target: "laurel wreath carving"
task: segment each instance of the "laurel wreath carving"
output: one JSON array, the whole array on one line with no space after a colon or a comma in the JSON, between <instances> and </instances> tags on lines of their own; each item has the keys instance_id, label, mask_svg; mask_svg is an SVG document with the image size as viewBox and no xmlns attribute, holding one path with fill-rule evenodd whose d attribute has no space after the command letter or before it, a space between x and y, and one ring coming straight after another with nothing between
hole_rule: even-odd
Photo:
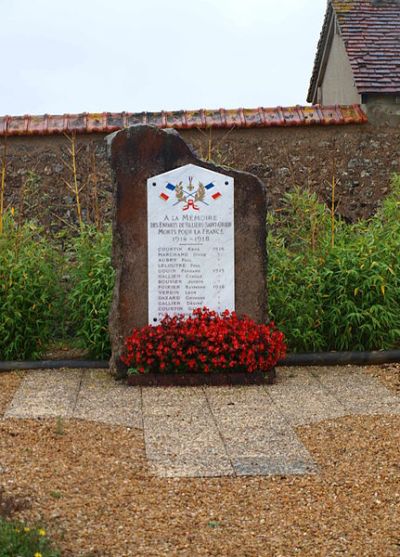
<instances>
[{"instance_id":1,"label":"laurel wreath carving","mask_svg":"<svg viewBox=\"0 0 400 557\"><path fill-rule=\"evenodd\" d=\"M184 195L183 185L181 181L180 183L176 185L175 191L176 197L179 202L183 202L187 203L187 196ZM199 186L194 196L194 202L201 201L204 199L206 191L204 185L200 182L199 181Z\"/></svg>"},{"instance_id":2,"label":"laurel wreath carving","mask_svg":"<svg viewBox=\"0 0 400 557\"><path fill-rule=\"evenodd\" d=\"M195 195L194 201L201 201L204 199L205 195L205 188L204 186L200 181L199 186L199 187Z\"/></svg>"},{"instance_id":3,"label":"laurel wreath carving","mask_svg":"<svg viewBox=\"0 0 400 557\"><path fill-rule=\"evenodd\" d=\"M175 189L176 197L180 202L186 202L187 200L187 199L183 192L183 186L181 181L176 187Z\"/></svg>"}]
</instances>

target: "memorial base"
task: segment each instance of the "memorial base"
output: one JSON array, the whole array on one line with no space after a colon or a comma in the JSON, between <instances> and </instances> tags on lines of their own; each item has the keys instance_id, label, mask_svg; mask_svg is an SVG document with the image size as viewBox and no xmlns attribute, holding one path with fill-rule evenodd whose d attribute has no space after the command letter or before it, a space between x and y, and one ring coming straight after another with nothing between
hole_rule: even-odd
<instances>
[{"instance_id":1,"label":"memorial base","mask_svg":"<svg viewBox=\"0 0 400 557\"><path fill-rule=\"evenodd\" d=\"M274 384L276 376L276 371L274 367L266 373L259 372L247 373L189 373L163 374L151 373L128 375L127 380L128 385L135 386L158 386L162 387L185 386L201 386L206 385L213 386L236 385L253 385Z\"/></svg>"}]
</instances>

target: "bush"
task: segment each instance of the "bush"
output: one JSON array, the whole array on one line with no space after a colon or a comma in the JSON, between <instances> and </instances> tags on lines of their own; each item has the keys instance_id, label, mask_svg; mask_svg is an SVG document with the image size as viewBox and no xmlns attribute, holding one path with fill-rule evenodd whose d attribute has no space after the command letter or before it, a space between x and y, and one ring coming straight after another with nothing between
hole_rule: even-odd
<instances>
[{"instance_id":1,"label":"bush","mask_svg":"<svg viewBox=\"0 0 400 557\"><path fill-rule=\"evenodd\" d=\"M236 313L227 310L220 315L205 308L193 310L193 315L186 318L182 315L171 317L165 316L159 325L155 326L150 325L134 330L126 340L126 351L121 359L133 373L160 372L165 373L188 372L194 373L225 372L252 372L259 371L266 372L275 366L276 362L285 355L284 335L272 325L258 324L248 317L239 318Z\"/></svg>"},{"instance_id":2,"label":"bush","mask_svg":"<svg viewBox=\"0 0 400 557\"><path fill-rule=\"evenodd\" d=\"M19 522L9 521L0 518L0 557L59 557L60 553L52 548L45 531L41 528L30 528Z\"/></svg>"},{"instance_id":3,"label":"bush","mask_svg":"<svg viewBox=\"0 0 400 557\"><path fill-rule=\"evenodd\" d=\"M0 360L11 360L38 358L46 348L54 331L55 323L59 323L62 298L58 271L60 260L53 246L49 245L41 234L42 230L30 221L19 227L11 214L4 214L4 230L0 237Z\"/></svg>"},{"instance_id":4,"label":"bush","mask_svg":"<svg viewBox=\"0 0 400 557\"><path fill-rule=\"evenodd\" d=\"M111 232L110 227L103 232L97 231L94 227L86 226L82 230L79 236L74 240L70 254L70 273L69 277L71 288L68 297L70 323L81 347L88 350L94 358L107 358L110 353L110 343L108 333L108 318L114 282L114 271L111 265Z\"/></svg>"},{"instance_id":5,"label":"bush","mask_svg":"<svg viewBox=\"0 0 400 557\"><path fill-rule=\"evenodd\" d=\"M326 206L317 202L315 195L297 190L285 198L285 210L275 219L269 219L273 230L268 237L270 259L268 275L270 314L277 324L285 333L290 351L389 349L399 345L400 337L400 177L394 177L392 192L374 217L356 224L347 224L335 217L333 236L331 216ZM317 224L312 219L318 214Z\"/></svg>"},{"instance_id":6,"label":"bush","mask_svg":"<svg viewBox=\"0 0 400 557\"><path fill-rule=\"evenodd\" d=\"M317 257L313 256L306 257L302 254L290 252L278 238L269 238L268 292L269 310L270 316L284 333L290 350L302 352L324 350L325 342L321 326L322 298L321 282L322 278L319 269L320 262Z\"/></svg>"}]
</instances>

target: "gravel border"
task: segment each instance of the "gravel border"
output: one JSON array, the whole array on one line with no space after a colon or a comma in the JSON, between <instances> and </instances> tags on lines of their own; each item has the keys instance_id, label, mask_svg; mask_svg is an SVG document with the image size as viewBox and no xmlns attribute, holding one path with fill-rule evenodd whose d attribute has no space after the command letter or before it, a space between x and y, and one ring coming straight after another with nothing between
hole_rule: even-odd
<instances>
[{"instance_id":1,"label":"gravel border","mask_svg":"<svg viewBox=\"0 0 400 557\"><path fill-rule=\"evenodd\" d=\"M55 420L5 420L0 423L0 462L3 467L1 482L9 493L27 498L32 506L17 516L31 522L42 521L62 551L63 557L145 557L173 556L198 557L202 556L291 557L375 556L398 557L399 493L398 447L400 443L400 418L396 416L356 416L300 427L297 432L319 466L320 475L239 478L185 479L156 478L148 472L141 431L118 426L108 426L77 420L67 420L61 425Z\"/></svg>"}]
</instances>

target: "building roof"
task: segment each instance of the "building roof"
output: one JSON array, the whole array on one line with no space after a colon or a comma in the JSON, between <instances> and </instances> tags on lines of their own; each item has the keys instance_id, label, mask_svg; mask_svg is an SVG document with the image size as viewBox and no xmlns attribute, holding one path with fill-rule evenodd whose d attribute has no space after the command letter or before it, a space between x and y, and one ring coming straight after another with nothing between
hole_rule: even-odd
<instances>
[{"instance_id":1,"label":"building roof","mask_svg":"<svg viewBox=\"0 0 400 557\"><path fill-rule=\"evenodd\" d=\"M84 114L6 116L0 117L0 136L46 135L68 133L110 133L137 124L145 124L154 125L160 128L191 129L210 129L253 128L322 125L359 124L366 122L367 118L359 105L343 106L315 106L297 107L288 107L245 109L241 108L230 110L223 109L215 110L177 111L170 112L112 113L82 113Z\"/></svg>"},{"instance_id":2,"label":"building roof","mask_svg":"<svg viewBox=\"0 0 400 557\"><path fill-rule=\"evenodd\" d=\"M323 64L328 44L330 40L330 28L332 19L335 14L353 72L356 86L359 93L389 93L400 92L400 0L329 0L324 22L319 42L307 100L312 102L316 88L319 84L320 69Z\"/></svg>"}]
</instances>

